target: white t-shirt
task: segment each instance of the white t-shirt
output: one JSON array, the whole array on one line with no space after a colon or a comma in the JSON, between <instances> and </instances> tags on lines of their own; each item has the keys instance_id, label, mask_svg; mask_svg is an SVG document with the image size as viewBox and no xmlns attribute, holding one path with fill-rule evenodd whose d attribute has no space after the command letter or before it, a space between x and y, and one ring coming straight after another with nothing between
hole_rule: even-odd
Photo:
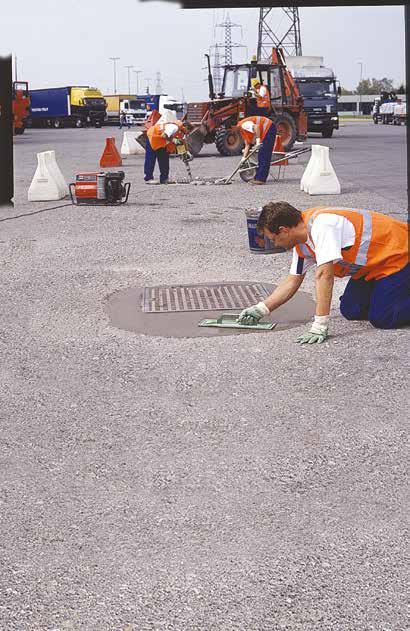
<instances>
[{"instance_id":1,"label":"white t-shirt","mask_svg":"<svg viewBox=\"0 0 410 631\"><path fill-rule=\"evenodd\" d=\"M264 97L267 96L268 92L266 86L262 85L259 89L259 93L260 97Z\"/></svg>"},{"instance_id":2,"label":"white t-shirt","mask_svg":"<svg viewBox=\"0 0 410 631\"><path fill-rule=\"evenodd\" d=\"M342 259L342 249L353 245L355 240L355 230L353 225L350 220L342 216L329 213L324 213L317 216L312 223L311 235L305 243L315 252L316 260L311 256L305 258L299 257L295 247L293 250L293 257L289 273L293 275L298 275L305 274L308 269L316 265L319 266L331 261L335 263Z\"/></svg>"}]
</instances>

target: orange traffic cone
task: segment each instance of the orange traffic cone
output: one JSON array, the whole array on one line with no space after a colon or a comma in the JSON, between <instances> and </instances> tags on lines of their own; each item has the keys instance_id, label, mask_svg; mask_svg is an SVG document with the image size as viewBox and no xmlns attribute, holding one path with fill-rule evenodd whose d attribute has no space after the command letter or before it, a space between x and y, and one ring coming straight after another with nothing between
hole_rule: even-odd
<instances>
[{"instance_id":1,"label":"orange traffic cone","mask_svg":"<svg viewBox=\"0 0 410 631\"><path fill-rule=\"evenodd\" d=\"M282 140L280 133L277 133L274 146L273 153L285 153L285 152ZM280 162L276 163L275 166L287 166L289 162L288 163L288 159L285 159ZM278 158L280 157L279 155Z\"/></svg>"},{"instance_id":2,"label":"orange traffic cone","mask_svg":"<svg viewBox=\"0 0 410 631\"><path fill-rule=\"evenodd\" d=\"M115 167L122 166L122 161L121 156L115 144L115 137L106 138L106 145L100 160L100 165L102 168L111 167Z\"/></svg>"}]
</instances>

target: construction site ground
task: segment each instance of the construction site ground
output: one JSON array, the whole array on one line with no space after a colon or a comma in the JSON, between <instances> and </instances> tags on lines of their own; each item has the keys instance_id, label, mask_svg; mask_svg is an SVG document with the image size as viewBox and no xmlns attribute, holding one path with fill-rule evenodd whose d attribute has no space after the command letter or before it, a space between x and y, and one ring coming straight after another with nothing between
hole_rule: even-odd
<instances>
[{"instance_id":1,"label":"construction site ground","mask_svg":"<svg viewBox=\"0 0 410 631\"><path fill-rule=\"evenodd\" d=\"M288 271L291 254L253 255L248 250L245 209L284 199L301 209L321 205L368 208L405 220L407 204L405 127L345 122L331 140L311 136L307 142L331 146L330 156L342 186L341 196L309 196L298 188L308 155L287 167L284 180L253 188L236 178L230 186L194 185L146 186L143 181L143 155L126 158L123 169L132 184L129 203L120 207L73 207L68 201L28 203L27 194L39 151L53 149L67 182L79 171L97 171L106 136L115 136L119 147L123 133L115 128L91 129L30 130L15 139L16 205L0 209L1 301L0 349L1 353L0 526L0 628L9 631L397 631L405 630L405 491L409 330L376 330L367 322L346 322L338 312L338 300L346 281L336 279L329 340L322 345L300 346L293 341L308 325L264 333L192 338L151 337L111 327L104 305L114 293L135 286L243 281L278 282ZM206 147L191 164L194 177L211 178L230 174L239 158L220 158L214 147ZM178 158L171 158L171 177L186 178L185 166ZM314 274L307 275L302 290L314 295Z\"/></svg>"}]
</instances>

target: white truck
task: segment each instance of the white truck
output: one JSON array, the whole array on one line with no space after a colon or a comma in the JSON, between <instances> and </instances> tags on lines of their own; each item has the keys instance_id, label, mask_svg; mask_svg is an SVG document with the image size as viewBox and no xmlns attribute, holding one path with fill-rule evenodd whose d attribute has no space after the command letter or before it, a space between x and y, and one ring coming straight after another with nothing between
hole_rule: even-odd
<instances>
[{"instance_id":1,"label":"white truck","mask_svg":"<svg viewBox=\"0 0 410 631\"><path fill-rule=\"evenodd\" d=\"M157 110L162 116L167 109L175 112L177 119L181 119L184 114L184 103L175 99L173 96L166 94L158 94L156 95L148 94L137 96L138 99L144 99L146 107L146 118L151 114L153 110Z\"/></svg>"},{"instance_id":2,"label":"white truck","mask_svg":"<svg viewBox=\"0 0 410 631\"><path fill-rule=\"evenodd\" d=\"M116 94L118 95L104 95L107 105L107 114L106 123L118 123L120 119L120 115L124 114L127 118L127 123L134 124L142 124L146 117L147 112L146 105L144 98L133 95Z\"/></svg>"}]
</instances>

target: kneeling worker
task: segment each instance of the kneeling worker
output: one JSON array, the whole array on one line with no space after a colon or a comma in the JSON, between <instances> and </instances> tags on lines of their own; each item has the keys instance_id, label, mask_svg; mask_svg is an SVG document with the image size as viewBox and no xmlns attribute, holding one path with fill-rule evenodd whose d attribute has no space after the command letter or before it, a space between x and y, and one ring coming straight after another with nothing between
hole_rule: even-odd
<instances>
[{"instance_id":1,"label":"kneeling worker","mask_svg":"<svg viewBox=\"0 0 410 631\"><path fill-rule=\"evenodd\" d=\"M187 129L180 120L167 123L157 123L148 129L145 153L144 172L144 179L147 184L166 184L171 183L169 179L169 157L170 153L176 153L176 144L185 144L185 136ZM160 180L155 180L153 176L154 172L155 164L158 159L160 174Z\"/></svg>"},{"instance_id":2,"label":"kneeling worker","mask_svg":"<svg viewBox=\"0 0 410 631\"><path fill-rule=\"evenodd\" d=\"M382 214L366 210L323 207L313 208L301 212L284 201L264 205L256 227L276 245L289 250L293 248L293 259L289 274L264 301L242 311L237 320L244 324L253 324L292 298L303 282L306 271L316 265L316 315L310 329L295 340L300 343L321 343L327 339L334 278L347 276L351 277L340 300L340 312L347 320L368 320L376 328L391 329L410 324L410 268L407 224Z\"/></svg>"},{"instance_id":3,"label":"kneeling worker","mask_svg":"<svg viewBox=\"0 0 410 631\"><path fill-rule=\"evenodd\" d=\"M255 178L248 183L255 185L261 185L265 183L269 174L270 166L276 135L276 127L272 120L263 116L252 116L241 120L238 124L238 128L242 137L245 142L245 148L243 152L244 160L248 155L253 145L260 145L258 156L258 165L255 176Z\"/></svg>"}]
</instances>

